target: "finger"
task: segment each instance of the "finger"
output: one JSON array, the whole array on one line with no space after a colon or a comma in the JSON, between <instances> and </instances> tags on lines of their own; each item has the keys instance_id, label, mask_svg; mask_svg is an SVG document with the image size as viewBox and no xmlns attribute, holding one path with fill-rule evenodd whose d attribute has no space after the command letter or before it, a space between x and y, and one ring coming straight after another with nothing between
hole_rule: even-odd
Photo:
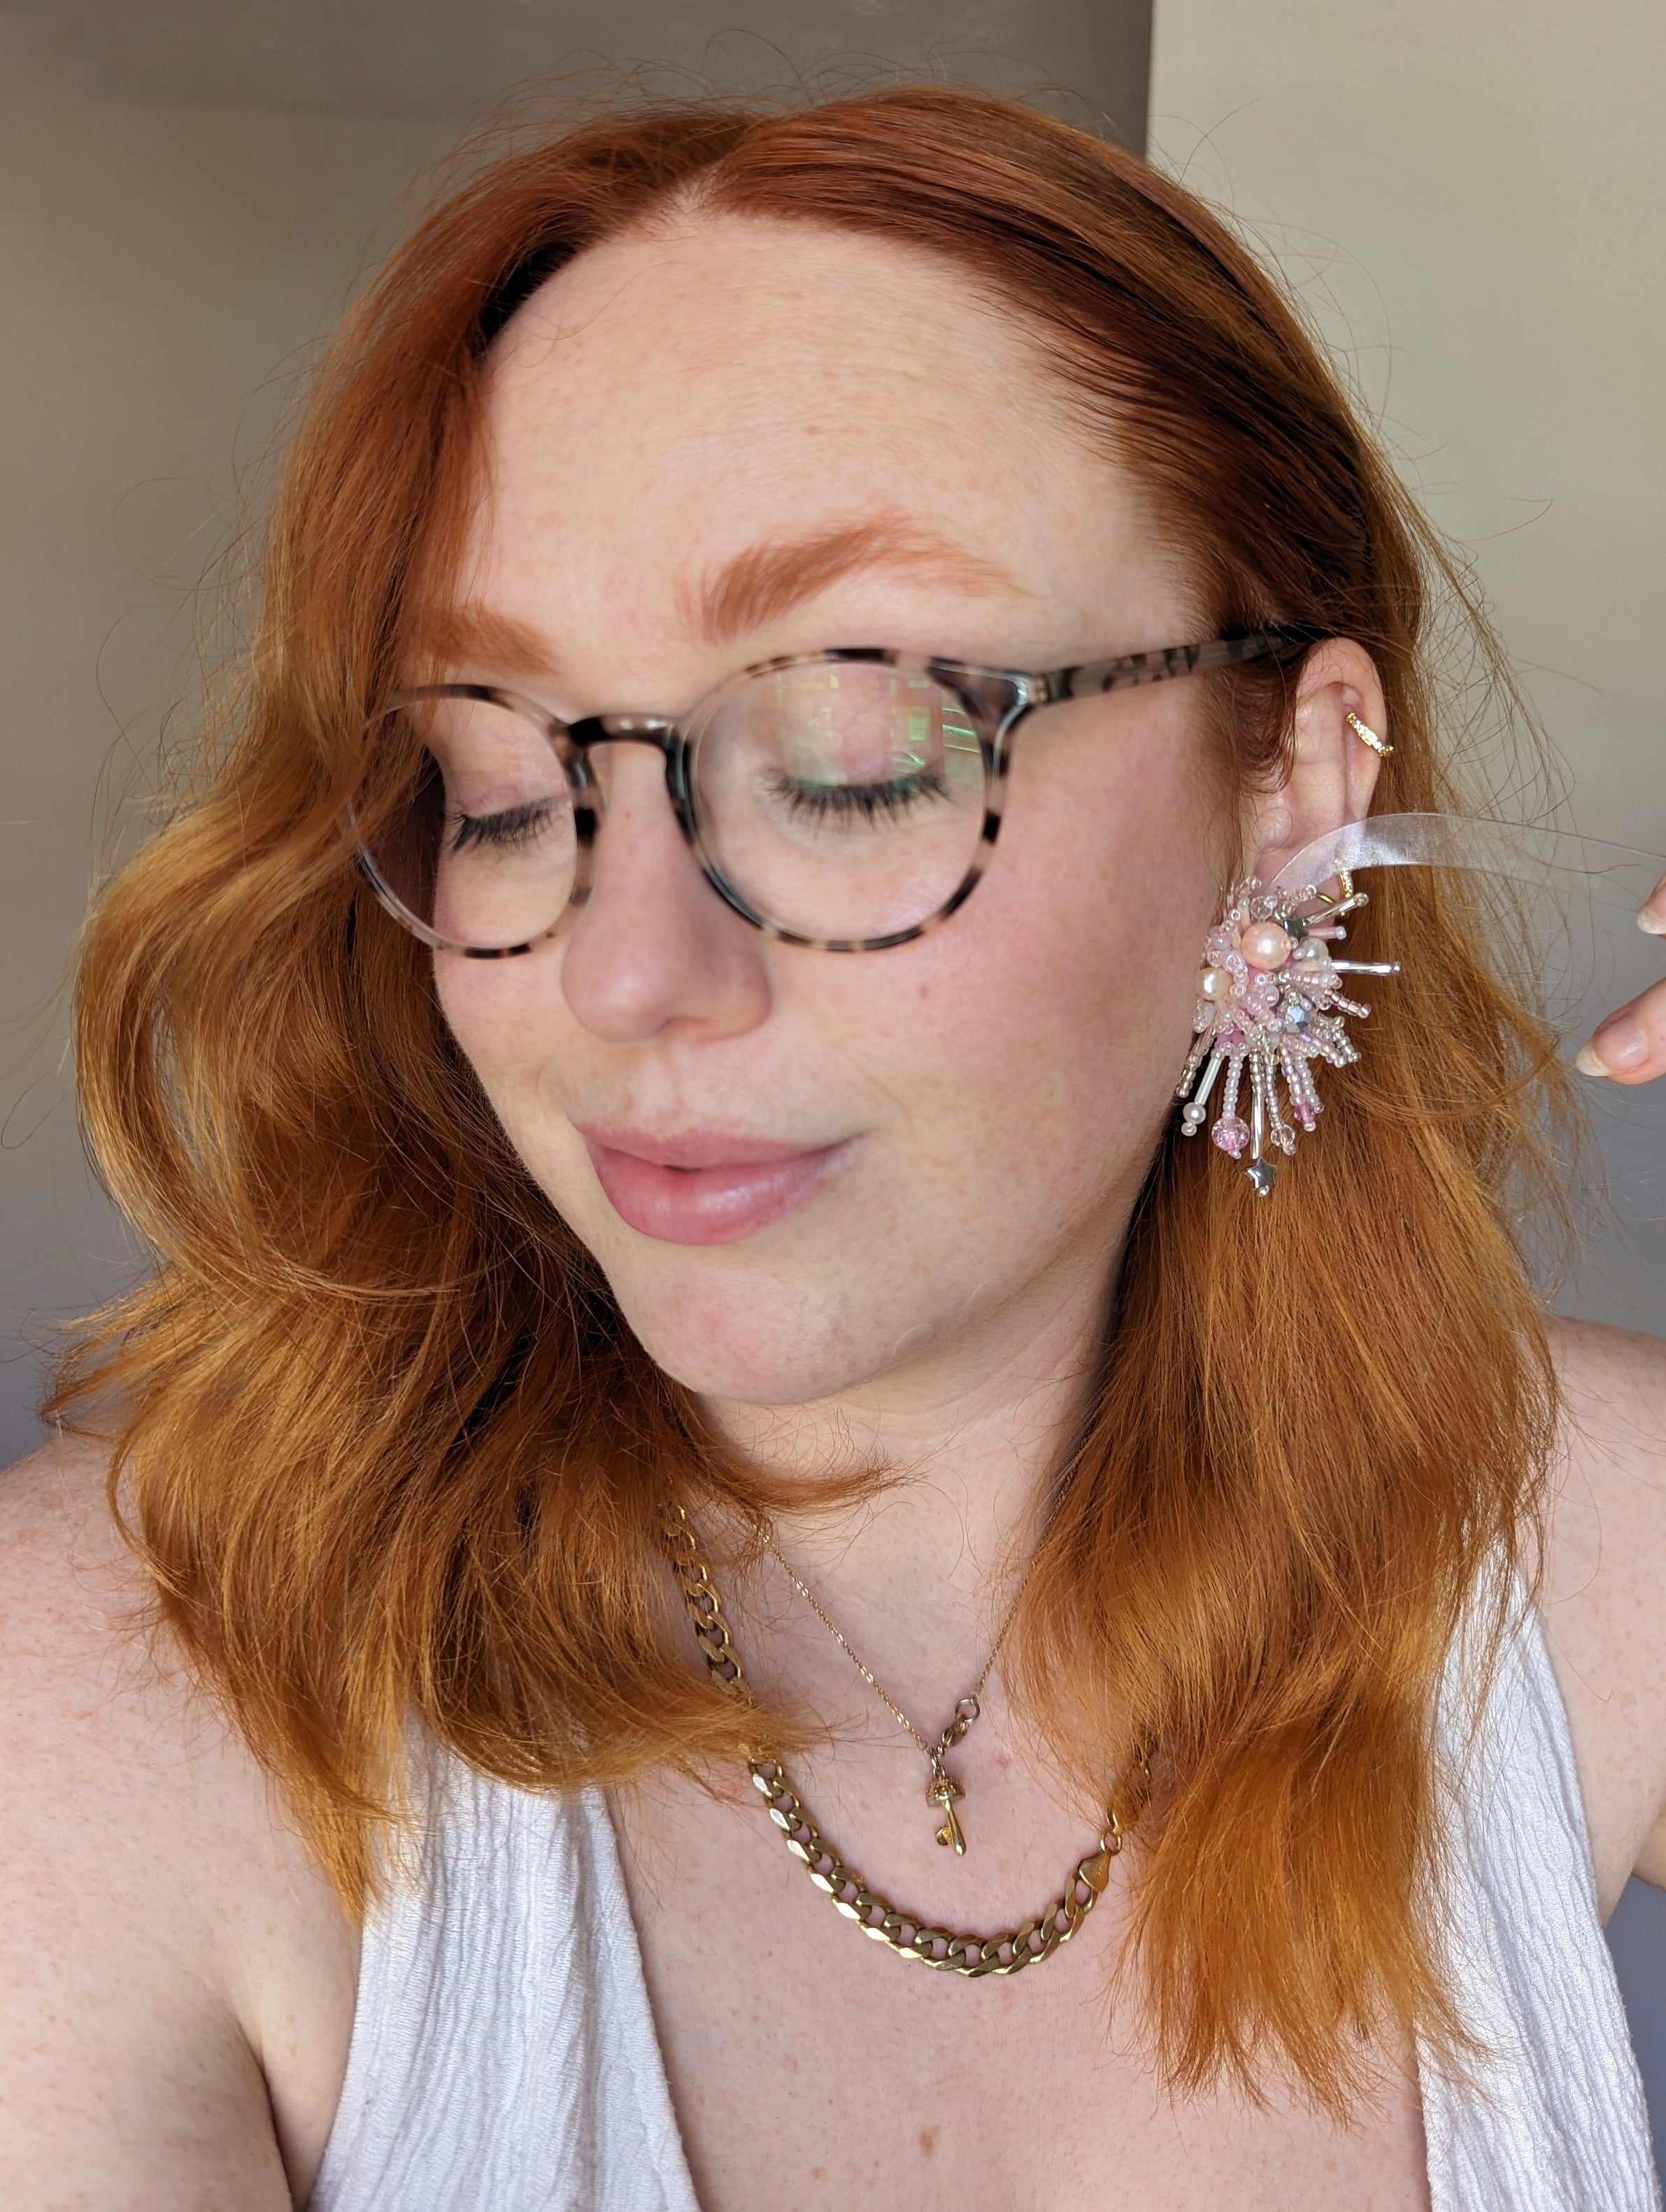
<instances>
[{"instance_id":1,"label":"finger","mask_svg":"<svg viewBox=\"0 0 1666 2212\"><path fill-rule=\"evenodd\" d=\"M1638 927L1650 934L1666 935L1666 877L1663 877L1645 902L1638 916Z\"/></svg>"},{"instance_id":2,"label":"finger","mask_svg":"<svg viewBox=\"0 0 1666 2212\"><path fill-rule=\"evenodd\" d=\"M1603 1077L1623 1085L1642 1084L1666 1074L1666 981L1662 981L1607 1018L1578 1054L1576 1064L1587 1075Z\"/></svg>"}]
</instances>

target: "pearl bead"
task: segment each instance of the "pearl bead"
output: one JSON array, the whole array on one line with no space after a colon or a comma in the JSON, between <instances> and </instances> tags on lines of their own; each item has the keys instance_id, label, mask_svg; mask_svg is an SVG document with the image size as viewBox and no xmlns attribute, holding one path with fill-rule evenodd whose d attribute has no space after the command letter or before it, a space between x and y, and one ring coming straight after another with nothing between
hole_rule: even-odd
<instances>
[{"instance_id":1,"label":"pearl bead","mask_svg":"<svg viewBox=\"0 0 1666 2212\"><path fill-rule=\"evenodd\" d=\"M1292 957L1296 962L1304 964L1312 964L1327 961L1330 958L1329 948L1324 941L1309 937L1296 947Z\"/></svg>"},{"instance_id":2,"label":"pearl bead","mask_svg":"<svg viewBox=\"0 0 1666 2212\"><path fill-rule=\"evenodd\" d=\"M1292 950L1292 941L1289 934L1276 922L1264 921L1253 925L1245 931L1240 941L1240 950L1247 964L1259 970L1269 971L1282 967Z\"/></svg>"},{"instance_id":3,"label":"pearl bead","mask_svg":"<svg viewBox=\"0 0 1666 2212\"><path fill-rule=\"evenodd\" d=\"M1224 1000L1229 994L1232 980L1229 971L1220 968L1207 967L1201 973L1198 988L1200 996L1208 1001Z\"/></svg>"}]
</instances>

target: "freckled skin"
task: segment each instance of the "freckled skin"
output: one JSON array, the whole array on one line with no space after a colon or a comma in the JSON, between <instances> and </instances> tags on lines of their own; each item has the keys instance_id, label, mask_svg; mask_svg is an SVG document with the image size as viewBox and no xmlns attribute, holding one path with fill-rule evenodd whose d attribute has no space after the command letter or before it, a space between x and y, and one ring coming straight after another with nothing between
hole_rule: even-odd
<instances>
[{"instance_id":1,"label":"freckled skin","mask_svg":"<svg viewBox=\"0 0 1666 2212\"><path fill-rule=\"evenodd\" d=\"M565 939L514 963L436 962L441 1004L520 1151L604 1265L630 1323L661 1365L703 1392L767 1404L799 1404L884 1375L899 1338L958 1363L966 1285L987 1282L992 1307L1053 1281L1097 1299L1189 1037L1195 945L1209 919L1231 817L1183 684L1050 710L1021 732L995 865L951 927L890 953L845 957L770 944L721 907L679 842L653 759L618 752L594 896ZM547 634L563 664L562 710L684 707L746 660L836 643L881 643L1025 667L1190 638L1198 623L1126 479L1069 436L1022 340L966 301L952 275L861 243L728 225L677 243L611 246L550 284L505 335L488 410L491 487L465 571L467 596ZM846 1169L803 1212L735 1247L681 1252L627 1231L601 1195L573 1119L858 1139ZM999 597L883 574L848 579L764 630L716 650L687 636L688 580L756 539L897 509L1010 568L1021 588ZM860 296L859 322L831 304Z\"/></svg>"}]
</instances>

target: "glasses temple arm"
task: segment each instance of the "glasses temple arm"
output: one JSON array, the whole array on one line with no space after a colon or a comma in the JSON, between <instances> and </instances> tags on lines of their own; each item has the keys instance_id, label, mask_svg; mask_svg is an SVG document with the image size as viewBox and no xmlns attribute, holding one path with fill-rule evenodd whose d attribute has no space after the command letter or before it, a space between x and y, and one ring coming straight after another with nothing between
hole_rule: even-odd
<instances>
[{"instance_id":1,"label":"glasses temple arm","mask_svg":"<svg viewBox=\"0 0 1666 2212\"><path fill-rule=\"evenodd\" d=\"M1329 633L1316 626L1292 624L1274 627L1199 643L1144 652L1049 672L1044 678L1049 700L1088 697L1219 669L1279 653L1305 650Z\"/></svg>"}]
</instances>

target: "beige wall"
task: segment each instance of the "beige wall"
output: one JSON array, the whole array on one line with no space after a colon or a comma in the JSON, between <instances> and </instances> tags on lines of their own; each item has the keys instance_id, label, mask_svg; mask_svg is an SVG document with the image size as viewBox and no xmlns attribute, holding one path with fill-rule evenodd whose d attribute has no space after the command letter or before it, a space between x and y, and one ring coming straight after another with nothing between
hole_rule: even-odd
<instances>
[{"instance_id":1,"label":"beige wall","mask_svg":"<svg viewBox=\"0 0 1666 2212\"><path fill-rule=\"evenodd\" d=\"M1666 852L1666 423L1661 404L1666 328L1661 228L1666 211L1666 10L1655 0L1156 0L1150 112L1151 149L1198 190L1231 208L1295 277L1438 521L1471 548L1503 632L1572 777L1572 814L1584 833ZM1607 1091L1598 1131L1633 1250L1596 1224L1572 1307L1666 1331L1666 1098ZM1666 966L1622 915L1600 956L1615 988L1637 989Z\"/></svg>"},{"instance_id":2,"label":"beige wall","mask_svg":"<svg viewBox=\"0 0 1666 2212\"><path fill-rule=\"evenodd\" d=\"M234 457L252 459L414 166L435 143L433 126L112 105L68 98L11 81L0 94L0 659L5 678L0 716L0 1463L33 1440L37 1373L27 1342L108 1287L124 1249L120 1230L83 1175L61 1068L62 1018L36 1012L62 972L88 891L101 777L119 784L156 735L159 707L188 676L192 589L235 515Z\"/></svg>"}]
</instances>

